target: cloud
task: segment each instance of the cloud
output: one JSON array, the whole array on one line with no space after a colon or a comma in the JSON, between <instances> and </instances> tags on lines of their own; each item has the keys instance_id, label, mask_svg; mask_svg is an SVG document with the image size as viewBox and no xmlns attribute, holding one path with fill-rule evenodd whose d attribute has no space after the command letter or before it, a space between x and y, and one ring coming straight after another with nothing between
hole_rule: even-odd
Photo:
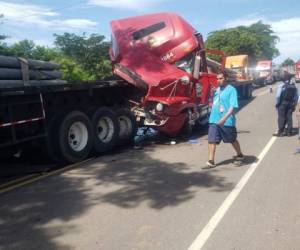
<instances>
[{"instance_id":1,"label":"cloud","mask_svg":"<svg viewBox=\"0 0 300 250\"><path fill-rule=\"evenodd\" d=\"M251 15L244 18L236 19L229 21L225 24L225 28L231 28L239 26L248 26L261 20L265 23L266 21L264 17L259 17L255 15Z\"/></svg>"},{"instance_id":2,"label":"cloud","mask_svg":"<svg viewBox=\"0 0 300 250\"><path fill-rule=\"evenodd\" d=\"M281 54L275 61L280 62L289 57L297 61L300 57L300 48L299 44L300 38L300 17L293 17L279 20L275 21L269 20L263 16L251 15L253 16L248 16L244 18L232 20L225 24L225 28L229 28L234 27L241 25L249 25L261 20L265 23L270 24L272 28L275 33L280 39L277 46Z\"/></svg>"},{"instance_id":3,"label":"cloud","mask_svg":"<svg viewBox=\"0 0 300 250\"><path fill-rule=\"evenodd\" d=\"M83 28L86 29L93 29L98 23L87 19L58 19L59 13L53 11L47 7L38 5L28 4L23 4L11 3L3 1L0 1L1 10L0 8L1 14L4 14L4 20L7 24L18 27L28 25L37 25L38 27L51 29L62 30L70 30Z\"/></svg>"},{"instance_id":4,"label":"cloud","mask_svg":"<svg viewBox=\"0 0 300 250\"><path fill-rule=\"evenodd\" d=\"M93 5L110 8L129 9L137 10L141 9L145 9L155 5L159 3L159 2L163 2L163 0L90 0L87 2L91 5Z\"/></svg>"}]
</instances>

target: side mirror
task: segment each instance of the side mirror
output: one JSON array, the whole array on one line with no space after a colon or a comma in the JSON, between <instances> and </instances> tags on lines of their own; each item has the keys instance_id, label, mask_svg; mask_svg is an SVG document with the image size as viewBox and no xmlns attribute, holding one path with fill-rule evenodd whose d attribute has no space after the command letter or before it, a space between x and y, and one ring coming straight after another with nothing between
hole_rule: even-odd
<instances>
[{"instance_id":1,"label":"side mirror","mask_svg":"<svg viewBox=\"0 0 300 250\"><path fill-rule=\"evenodd\" d=\"M199 79L200 73L201 58L199 54L197 53L195 57L195 62L194 67L193 76L195 79Z\"/></svg>"}]
</instances>

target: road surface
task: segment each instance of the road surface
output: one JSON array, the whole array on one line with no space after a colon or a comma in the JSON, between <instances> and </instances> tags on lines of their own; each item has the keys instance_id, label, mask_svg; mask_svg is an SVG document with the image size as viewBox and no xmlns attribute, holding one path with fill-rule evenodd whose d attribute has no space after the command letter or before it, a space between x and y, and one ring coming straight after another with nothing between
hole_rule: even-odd
<instances>
[{"instance_id":1,"label":"road surface","mask_svg":"<svg viewBox=\"0 0 300 250\"><path fill-rule=\"evenodd\" d=\"M129 150L91 160L65 172L38 180L0 195L0 249L93 249L114 250L145 249L149 250L216 249L228 250L233 249L299 249L300 243L300 154L294 153L298 145L297 136L278 138L271 137L276 128L276 113L274 107L274 93L269 93L268 87L255 90L255 97L248 103L242 102L243 107L237 114L238 137L246 158L244 166L235 166L232 159L234 153L230 145L221 144L217 149L216 161L218 165L215 169L207 170L202 169L207 159L207 136L204 132L191 143L183 142L175 145L161 144L148 146L141 150Z\"/></svg>"}]
</instances>

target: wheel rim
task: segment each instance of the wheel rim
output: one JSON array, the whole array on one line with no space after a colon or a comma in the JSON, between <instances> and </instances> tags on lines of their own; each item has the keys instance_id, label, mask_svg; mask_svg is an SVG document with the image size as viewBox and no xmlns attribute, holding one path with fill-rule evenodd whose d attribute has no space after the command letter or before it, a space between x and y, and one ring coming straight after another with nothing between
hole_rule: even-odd
<instances>
[{"instance_id":1,"label":"wheel rim","mask_svg":"<svg viewBox=\"0 0 300 250\"><path fill-rule=\"evenodd\" d=\"M101 117L98 122L97 129L97 135L100 141L106 143L112 140L114 133L114 126L113 122L110 118L106 117Z\"/></svg>"},{"instance_id":2,"label":"wheel rim","mask_svg":"<svg viewBox=\"0 0 300 250\"><path fill-rule=\"evenodd\" d=\"M119 137L121 138L125 138L129 137L132 132L132 123L130 118L126 116L119 116L119 124L120 128Z\"/></svg>"},{"instance_id":3,"label":"wheel rim","mask_svg":"<svg viewBox=\"0 0 300 250\"><path fill-rule=\"evenodd\" d=\"M81 122L76 122L71 125L71 126L68 133L69 143L69 147L70 145L71 149L77 152L78 152L82 150L85 148L88 142L88 130L85 124Z\"/></svg>"}]
</instances>

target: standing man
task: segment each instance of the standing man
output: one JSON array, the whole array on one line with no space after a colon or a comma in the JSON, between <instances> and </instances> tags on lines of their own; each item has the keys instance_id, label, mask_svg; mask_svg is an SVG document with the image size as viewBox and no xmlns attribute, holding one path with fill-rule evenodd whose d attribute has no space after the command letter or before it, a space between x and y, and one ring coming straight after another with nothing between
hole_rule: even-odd
<instances>
[{"instance_id":1,"label":"standing man","mask_svg":"<svg viewBox=\"0 0 300 250\"><path fill-rule=\"evenodd\" d=\"M219 86L215 92L214 95L212 108L209 120L208 143L208 156L207 167L211 168L216 167L215 160L214 162L216 147L222 140L225 143L231 143L236 153L235 159L241 161L244 157L241 150L240 145L237 139L237 132L235 126L236 120L234 112L238 107L238 101L237 92L235 88L226 81L224 72L217 75L217 79Z\"/></svg>"},{"instance_id":2,"label":"standing man","mask_svg":"<svg viewBox=\"0 0 300 250\"><path fill-rule=\"evenodd\" d=\"M294 111L297 104L298 96L298 92L297 88L294 83L294 82L291 81L293 76L292 74L288 74L283 80L283 83L279 85L276 95L276 106L278 113L278 132L272 135L280 137L287 135L287 136L291 136L292 134L293 127L292 114ZM287 124L287 128L285 133L285 128Z\"/></svg>"}]
</instances>

